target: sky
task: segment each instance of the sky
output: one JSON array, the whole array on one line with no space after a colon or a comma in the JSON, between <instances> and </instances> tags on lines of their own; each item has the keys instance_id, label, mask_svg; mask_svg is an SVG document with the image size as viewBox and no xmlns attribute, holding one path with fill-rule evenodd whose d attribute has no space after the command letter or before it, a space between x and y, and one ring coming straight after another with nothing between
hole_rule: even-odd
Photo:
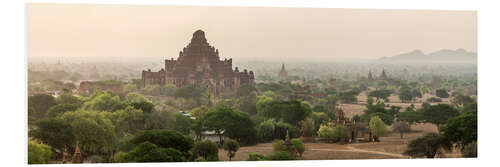
<instances>
[{"instance_id":1,"label":"sky","mask_svg":"<svg viewBox=\"0 0 500 167\"><path fill-rule=\"evenodd\" d=\"M275 61L298 60L311 60L330 61L350 59L376 59L417 50L429 53L443 49L463 49L477 53L477 13L473 11L443 11L409 10L306 8L236 7L228 7L141 5L47 4L28 4L26 8L27 16L28 58L62 58L66 59L77 58L100 59L112 58L127 59L154 59L177 58L179 51L188 44L194 32L199 29L203 30L209 43L219 50L221 58L231 58L241 60L271 60Z\"/></svg>"}]
</instances>

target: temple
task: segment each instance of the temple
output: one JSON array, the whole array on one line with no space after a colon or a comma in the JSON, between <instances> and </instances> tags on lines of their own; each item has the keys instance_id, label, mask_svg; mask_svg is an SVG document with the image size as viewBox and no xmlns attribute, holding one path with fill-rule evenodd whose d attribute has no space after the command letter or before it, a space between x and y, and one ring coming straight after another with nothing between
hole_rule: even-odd
<instances>
[{"instance_id":1,"label":"temple","mask_svg":"<svg viewBox=\"0 0 500 167\"><path fill-rule=\"evenodd\" d=\"M179 52L178 58L174 60L173 58L165 60L165 67L157 72L153 72L150 70L142 70L142 86L151 85L159 85L172 84L179 88L191 84L198 85L207 88L214 97L222 97L225 93L233 92L241 85L245 84L254 85L254 73L245 69L240 72L238 67L232 68L232 59L228 59L220 60L219 55L219 51L209 44L205 37L205 33L201 30L197 30L193 35L190 43Z\"/></svg>"},{"instance_id":2,"label":"temple","mask_svg":"<svg viewBox=\"0 0 500 167\"><path fill-rule=\"evenodd\" d=\"M280 71L278 75L279 80L286 80L288 76L288 74L285 68L285 66L283 63Z\"/></svg>"}]
</instances>

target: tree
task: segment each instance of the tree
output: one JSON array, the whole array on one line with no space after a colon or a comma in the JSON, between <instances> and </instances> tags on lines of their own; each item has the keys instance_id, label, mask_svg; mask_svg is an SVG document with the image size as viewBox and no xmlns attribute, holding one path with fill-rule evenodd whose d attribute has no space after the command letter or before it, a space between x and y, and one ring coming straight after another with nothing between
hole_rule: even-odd
<instances>
[{"instance_id":1,"label":"tree","mask_svg":"<svg viewBox=\"0 0 500 167\"><path fill-rule=\"evenodd\" d=\"M61 115L66 112L76 111L77 110L79 106L77 104L73 104L61 103L63 104L59 104L55 105L48 109L47 114L46 112L46 117L57 117Z\"/></svg>"},{"instance_id":2,"label":"tree","mask_svg":"<svg viewBox=\"0 0 500 167\"><path fill-rule=\"evenodd\" d=\"M406 87L402 88L401 88L399 92L399 99L403 102L407 102L412 101L414 97L413 96L411 91L410 88Z\"/></svg>"},{"instance_id":3,"label":"tree","mask_svg":"<svg viewBox=\"0 0 500 167\"><path fill-rule=\"evenodd\" d=\"M369 126L372 133L375 137L376 140L378 140L378 137L384 136L388 131L386 126L382 120L377 116L375 116L371 118L369 122Z\"/></svg>"},{"instance_id":4,"label":"tree","mask_svg":"<svg viewBox=\"0 0 500 167\"><path fill-rule=\"evenodd\" d=\"M82 102L79 98L68 93L65 93L61 95L56 98L55 99L56 103L59 104L73 104L78 106L79 107L81 106Z\"/></svg>"},{"instance_id":5,"label":"tree","mask_svg":"<svg viewBox=\"0 0 500 167\"><path fill-rule=\"evenodd\" d=\"M282 120L287 123L289 123L295 126L298 126L299 122L303 120L311 114L312 110L309 104L294 100L289 101L273 100L271 99L270 101L266 98L265 102L260 100L257 103L257 109L260 115L269 118L273 118L277 120Z\"/></svg>"},{"instance_id":6,"label":"tree","mask_svg":"<svg viewBox=\"0 0 500 167\"><path fill-rule=\"evenodd\" d=\"M51 147L47 145L43 144L39 144L35 142L31 141L28 141L28 164L43 164L47 163L51 156L52 156Z\"/></svg>"},{"instance_id":7,"label":"tree","mask_svg":"<svg viewBox=\"0 0 500 167\"><path fill-rule=\"evenodd\" d=\"M411 126L411 124L413 124L423 122L423 117L424 117L422 112L420 111L407 111L403 112L399 112L396 116L398 121L406 122L407 123Z\"/></svg>"},{"instance_id":8,"label":"tree","mask_svg":"<svg viewBox=\"0 0 500 167\"><path fill-rule=\"evenodd\" d=\"M462 107L467 105L468 104L474 103L475 101L472 97L463 95L464 94L459 94L455 96L452 100L452 102L455 106L456 107Z\"/></svg>"},{"instance_id":9,"label":"tree","mask_svg":"<svg viewBox=\"0 0 500 167\"><path fill-rule=\"evenodd\" d=\"M418 89L413 89L411 92L412 97L417 98L422 98L422 94L420 90Z\"/></svg>"},{"instance_id":10,"label":"tree","mask_svg":"<svg viewBox=\"0 0 500 167\"><path fill-rule=\"evenodd\" d=\"M39 140L51 146L51 148L60 150L61 156L65 152L69 151L69 147L70 149L74 143L75 135L74 137L71 125L67 122L60 118L45 118L35 122L36 128L29 131L29 135L31 138Z\"/></svg>"},{"instance_id":11,"label":"tree","mask_svg":"<svg viewBox=\"0 0 500 167\"><path fill-rule=\"evenodd\" d=\"M195 157L202 157L205 159L203 160L212 161L218 161L218 149L217 144L209 140L204 140L206 141L199 142L195 144L193 149L193 153Z\"/></svg>"},{"instance_id":12,"label":"tree","mask_svg":"<svg viewBox=\"0 0 500 167\"><path fill-rule=\"evenodd\" d=\"M429 133L421 137L411 141L408 145L407 150L402 154L407 155L416 158L421 157L434 158L436 154L437 155L441 155L442 154L441 150L450 151L452 147L452 143L448 141L448 140L436 133Z\"/></svg>"},{"instance_id":13,"label":"tree","mask_svg":"<svg viewBox=\"0 0 500 167\"><path fill-rule=\"evenodd\" d=\"M135 108L135 109L139 109L143 111L143 112L147 114L151 114L154 110L154 104L148 101L142 101L138 102L133 102L129 104Z\"/></svg>"},{"instance_id":14,"label":"tree","mask_svg":"<svg viewBox=\"0 0 500 167\"><path fill-rule=\"evenodd\" d=\"M77 111L65 113L60 117L71 124L72 130L76 140L81 144L79 145L83 155L98 153L110 153L114 142L116 138L115 132L115 128L111 120L105 115L112 114L108 112L99 112L83 110L77 110Z\"/></svg>"},{"instance_id":15,"label":"tree","mask_svg":"<svg viewBox=\"0 0 500 167\"><path fill-rule=\"evenodd\" d=\"M125 102L132 103L145 102L149 102L149 100L143 96L136 92L130 92L126 94L125 99L124 97Z\"/></svg>"},{"instance_id":16,"label":"tree","mask_svg":"<svg viewBox=\"0 0 500 167\"><path fill-rule=\"evenodd\" d=\"M126 154L122 155L122 159L126 162L180 162L185 160L182 157L181 152L173 148L164 148L157 146L157 145L147 141L142 143L141 143L132 150Z\"/></svg>"},{"instance_id":17,"label":"tree","mask_svg":"<svg viewBox=\"0 0 500 167\"><path fill-rule=\"evenodd\" d=\"M391 93L392 93L391 91L386 89L381 89L383 90L379 90L371 91L368 95L368 97L375 97L378 101L379 99L386 100L387 100Z\"/></svg>"},{"instance_id":18,"label":"tree","mask_svg":"<svg viewBox=\"0 0 500 167\"><path fill-rule=\"evenodd\" d=\"M274 135L276 122L275 120L271 118L272 119L268 119L263 122L262 121L259 125L259 137L264 141L269 141L273 140L275 136Z\"/></svg>"},{"instance_id":19,"label":"tree","mask_svg":"<svg viewBox=\"0 0 500 167\"><path fill-rule=\"evenodd\" d=\"M459 147L464 147L469 144L477 141L477 111L469 111L464 113L463 113L456 117L450 119L439 129L445 138L454 143L458 144Z\"/></svg>"},{"instance_id":20,"label":"tree","mask_svg":"<svg viewBox=\"0 0 500 167\"><path fill-rule=\"evenodd\" d=\"M208 112L202 119L202 123L206 130L211 130L215 131L215 133L219 135L221 144L222 142L222 134L228 137L244 143L246 144L255 143L257 135L257 130L254 123L247 114L230 108L219 108L215 110Z\"/></svg>"},{"instance_id":21,"label":"tree","mask_svg":"<svg viewBox=\"0 0 500 167\"><path fill-rule=\"evenodd\" d=\"M315 131L314 120L311 118L306 118L306 119L300 122L299 124L301 128L301 135L304 137L312 137Z\"/></svg>"},{"instance_id":22,"label":"tree","mask_svg":"<svg viewBox=\"0 0 500 167\"><path fill-rule=\"evenodd\" d=\"M440 97L441 98L448 98L449 96L448 91L446 89L442 88L443 89L437 89L436 92L436 96Z\"/></svg>"},{"instance_id":23,"label":"tree","mask_svg":"<svg viewBox=\"0 0 500 167\"><path fill-rule=\"evenodd\" d=\"M193 148L194 142L192 138L188 136L185 136L180 133L176 131L170 130L161 130L145 130L141 131L134 136L130 142L135 145L139 145L141 143L145 142L149 142L163 148L172 148L181 152L183 159L186 160L191 156L190 150Z\"/></svg>"},{"instance_id":24,"label":"tree","mask_svg":"<svg viewBox=\"0 0 500 167\"><path fill-rule=\"evenodd\" d=\"M209 108L207 106L203 105L202 106L195 108L190 112L191 116L192 116L198 119L202 118L209 110Z\"/></svg>"},{"instance_id":25,"label":"tree","mask_svg":"<svg viewBox=\"0 0 500 167\"><path fill-rule=\"evenodd\" d=\"M237 141L230 139L229 139L225 141L223 145L224 150L226 151L230 161L231 161L231 160L235 155L239 148L239 143Z\"/></svg>"},{"instance_id":26,"label":"tree","mask_svg":"<svg viewBox=\"0 0 500 167\"><path fill-rule=\"evenodd\" d=\"M35 94L37 95L29 96L28 99L28 107L31 108L32 108L32 113L28 113L29 115L27 116L37 119L39 119L45 116L49 108L57 104L55 100L52 96L44 94Z\"/></svg>"},{"instance_id":27,"label":"tree","mask_svg":"<svg viewBox=\"0 0 500 167\"><path fill-rule=\"evenodd\" d=\"M144 115L142 110L133 108L134 107L128 106L127 108L118 110L116 112L112 113L112 117L111 119L115 125L115 129L118 135L121 136L125 133L135 134L137 132L143 129L144 125Z\"/></svg>"},{"instance_id":28,"label":"tree","mask_svg":"<svg viewBox=\"0 0 500 167\"><path fill-rule=\"evenodd\" d=\"M341 141L339 142L344 143L347 138L348 138L349 132L349 131L345 126L341 125L338 125L333 128L333 137L334 137L336 141Z\"/></svg>"},{"instance_id":29,"label":"tree","mask_svg":"<svg viewBox=\"0 0 500 167\"><path fill-rule=\"evenodd\" d=\"M395 122L392 126L392 130L393 132L397 132L400 133L400 138L403 139L403 134L406 133L410 132L411 128L410 129L410 124L409 124L406 122L400 121Z\"/></svg>"},{"instance_id":30,"label":"tree","mask_svg":"<svg viewBox=\"0 0 500 167\"><path fill-rule=\"evenodd\" d=\"M426 108L422 108L422 113L424 121L424 122L429 123L435 124L438 128L439 129L441 124L445 124L448 119L456 116L460 114L459 113L457 109L456 109L452 106L448 104L436 104L438 105L433 105Z\"/></svg>"},{"instance_id":31,"label":"tree","mask_svg":"<svg viewBox=\"0 0 500 167\"><path fill-rule=\"evenodd\" d=\"M320 127L317 133L318 133L318 136L321 137L326 138L329 143L332 139L334 139L335 136L333 134L334 131L333 128L327 125L320 125Z\"/></svg>"},{"instance_id":32,"label":"tree","mask_svg":"<svg viewBox=\"0 0 500 167\"><path fill-rule=\"evenodd\" d=\"M89 101L88 101L83 104L83 108L87 110L104 111L108 111L113 112L119 109L123 109L127 106L125 104L121 102L119 96L114 96L107 92L96 92L90 97Z\"/></svg>"},{"instance_id":33,"label":"tree","mask_svg":"<svg viewBox=\"0 0 500 167\"><path fill-rule=\"evenodd\" d=\"M299 156L302 157L302 155L305 150L305 146L303 142L301 142L303 141L297 138L293 138L295 139L291 139L291 144L292 142L293 147L298 154L299 152Z\"/></svg>"}]
</instances>

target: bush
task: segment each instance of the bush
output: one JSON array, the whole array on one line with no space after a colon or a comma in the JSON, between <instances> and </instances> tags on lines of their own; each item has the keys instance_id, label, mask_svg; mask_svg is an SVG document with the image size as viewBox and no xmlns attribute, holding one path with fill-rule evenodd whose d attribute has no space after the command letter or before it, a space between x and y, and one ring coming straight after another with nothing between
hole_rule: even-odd
<instances>
[{"instance_id":1,"label":"bush","mask_svg":"<svg viewBox=\"0 0 500 167\"><path fill-rule=\"evenodd\" d=\"M247 160L250 161L257 161L266 160L265 156L259 153L253 152L251 153L249 153L248 156Z\"/></svg>"},{"instance_id":2,"label":"bush","mask_svg":"<svg viewBox=\"0 0 500 167\"><path fill-rule=\"evenodd\" d=\"M275 140L271 143L273 144L273 149L275 152L280 151L286 151L287 149L285 145L284 146L284 141L282 140Z\"/></svg>"},{"instance_id":3,"label":"bush","mask_svg":"<svg viewBox=\"0 0 500 167\"><path fill-rule=\"evenodd\" d=\"M289 152L287 151L277 151L270 155L271 156L266 157L266 159L271 160L299 160L296 157Z\"/></svg>"},{"instance_id":4,"label":"bush","mask_svg":"<svg viewBox=\"0 0 500 167\"><path fill-rule=\"evenodd\" d=\"M46 164L52 155L51 147L47 145L43 144L39 144L35 142L29 141L28 144L28 164Z\"/></svg>"},{"instance_id":5,"label":"bush","mask_svg":"<svg viewBox=\"0 0 500 167\"><path fill-rule=\"evenodd\" d=\"M442 99L440 98L434 97L430 97L432 98L427 99L427 102L442 102Z\"/></svg>"},{"instance_id":6,"label":"bush","mask_svg":"<svg viewBox=\"0 0 500 167\"><path fill-rule=\"evenodd\" d=\"M302 141L302 140L295 138L296 139L292 139L291 142L296 152L299 153L300 157L302 157L302 155L305 150L305 146L303 142Z\"/></svg>"}]
</instances>

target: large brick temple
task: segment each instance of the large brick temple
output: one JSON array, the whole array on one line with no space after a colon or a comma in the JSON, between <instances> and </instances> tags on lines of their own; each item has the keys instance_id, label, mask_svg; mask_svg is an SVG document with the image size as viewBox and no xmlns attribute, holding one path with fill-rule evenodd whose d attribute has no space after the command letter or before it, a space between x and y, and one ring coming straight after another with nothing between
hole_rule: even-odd
<instances>
[{"instance_id":1,"label":"large brick temple","mask_svg":"<svg viewBox=\"0 0 500 167\"><path fill-rule=\"evenodd\" d=\"M220 60L219 55L219 51L209 44L206 39L204 31L198 29L193 35L190 43L179 52L178 58L174 60L173 58L165 60L165 67L157 72L152 72L150 69L142 71L142 86L153 85L161 85L172 84L179 88L191 84L199 85L208 89L214 97L222 97L223 94L233 92L241 85L246 84L254 85L254 75L253 71L247 71L246 69L240 72L238 67L232 68L232 59L228 59Z\"/></svg>"}]
</instances>

